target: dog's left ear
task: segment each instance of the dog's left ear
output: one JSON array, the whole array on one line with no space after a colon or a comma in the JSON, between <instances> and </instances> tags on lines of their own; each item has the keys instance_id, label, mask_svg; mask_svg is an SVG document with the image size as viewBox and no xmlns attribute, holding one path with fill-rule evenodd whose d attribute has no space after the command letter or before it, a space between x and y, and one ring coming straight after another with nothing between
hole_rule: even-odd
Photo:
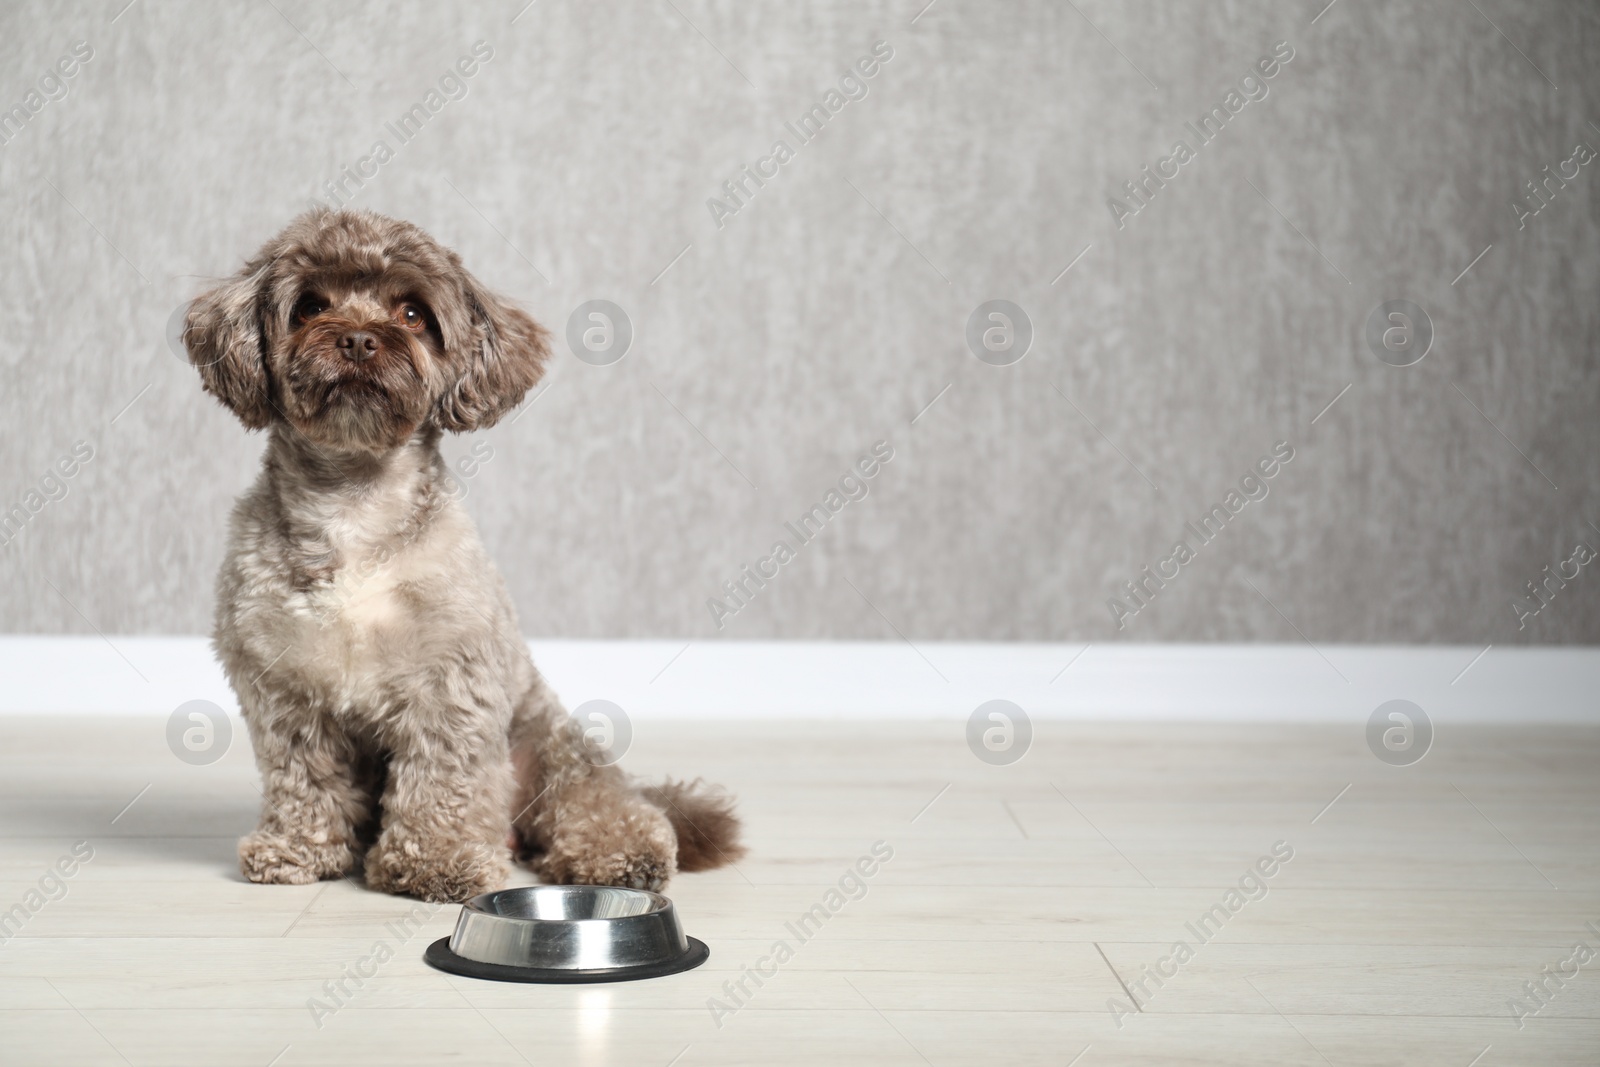
<instances>
[{"instance_id":1,"label":"dog's left ear","mask_svg":"<svg viewBox=\"0 0 1600 1067\"><path fill-rule=\"evenodd\" d=\"M463 368L455 384L439 399L435 419L441 428L459 433L488 428L518 404L529 389L542 377L549 354L548 333L523 310L491 293L463 268L460 272L460 303L442 322L445 346L451 362Z\"/></svg>"}]
</instances>

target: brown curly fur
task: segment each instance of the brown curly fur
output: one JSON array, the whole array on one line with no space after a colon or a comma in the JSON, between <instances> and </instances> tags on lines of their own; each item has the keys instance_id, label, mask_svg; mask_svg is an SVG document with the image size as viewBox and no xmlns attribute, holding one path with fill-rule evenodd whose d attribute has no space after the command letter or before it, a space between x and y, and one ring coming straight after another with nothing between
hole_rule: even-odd
<instances>
[{"instance_id":1,"label":"brown curly fur","mask_svg":"<svg viewBox=\"0 0 1600 1067\"><path fill-rule=\"evenodd\" d=\"M442 433L491 427L538 381L548 356L546 332L525 313L484 289L453 254L412 224L366 212L316 211L296 219L237 274L198 299L190 309L184 340L205 387L249 427L270 429L262 474L234 509L226 561L219 576L214 644L243 709L265 787L260 825L239 843L241 870L253 882L301 884L363 870L371 887L439 902L460 901L504 884L508 839L547 881L659 889L678 871L707 869L737 859L739 825L725 796L679 783L640 788L616 768L585 759L582 733L530 661L507 591L455 497L437 446Z\"/></svg>"}]
</instances>

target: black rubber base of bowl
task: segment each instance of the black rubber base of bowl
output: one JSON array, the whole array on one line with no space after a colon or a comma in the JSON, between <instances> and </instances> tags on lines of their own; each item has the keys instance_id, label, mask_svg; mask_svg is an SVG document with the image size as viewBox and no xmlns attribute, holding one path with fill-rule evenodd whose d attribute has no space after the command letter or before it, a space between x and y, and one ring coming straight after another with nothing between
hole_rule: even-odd
<instances>
[{"instance_id":1,"label":"black rubber base of bowl","mask_svg":"<svg viewBox=\"0 0 1600 1067\"><path fill-rule=\"evenodd\" d=\"M449 946L449 938L442 938L430 945L424 953L424 961L436 969L463 976L494 981L554 984L569 984L619 982L661 977L686 971L702 965L709 957L709 948L702 942L690 936L688 952L670 961L622 968L578 970L519 967L469 960L453 952Z\"/></svg>"}]
</instances>

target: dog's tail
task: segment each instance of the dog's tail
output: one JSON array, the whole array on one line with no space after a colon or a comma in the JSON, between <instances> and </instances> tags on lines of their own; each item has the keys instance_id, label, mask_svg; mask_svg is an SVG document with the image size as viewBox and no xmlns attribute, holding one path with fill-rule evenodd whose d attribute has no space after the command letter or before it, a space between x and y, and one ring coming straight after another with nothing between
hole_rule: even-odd
<instances>
[{"instance_id":1,"label":"dog's tail","mask_svg":"<svg viewBox=\"0 0 1600 1067\"><path fill-rule=\"evenodd\" d=\"M675 830L678 841L677 865L680 871L693 872L712 869L737 861L746 851L740 841L741 823L734 811L733 799L718 789L704 784L698 779L693 782L678 782L668 779L658 786L639 786L640 795L664 812Z\"/></svg>"}]
</instances>

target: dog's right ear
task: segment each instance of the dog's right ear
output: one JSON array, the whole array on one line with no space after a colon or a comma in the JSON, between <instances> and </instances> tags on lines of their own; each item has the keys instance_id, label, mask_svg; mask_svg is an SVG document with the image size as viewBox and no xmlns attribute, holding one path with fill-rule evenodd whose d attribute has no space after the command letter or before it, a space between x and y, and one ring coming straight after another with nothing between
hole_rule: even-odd
<instances>
[{"instance_id":1,"label":"dog's right ear","mask_svg":"<svg viewBox=\"0 0 1600 1067\"><path fill-rule=\"evenodd\" d=\"M249 265L239 274L197 298L188 309L183 339L190 360L199 371L205 390L222 402L250 429L263 429L273 420L265 362L265 334L262 321L267 302L267 263Z\"/></svg>"}]
</instances>

